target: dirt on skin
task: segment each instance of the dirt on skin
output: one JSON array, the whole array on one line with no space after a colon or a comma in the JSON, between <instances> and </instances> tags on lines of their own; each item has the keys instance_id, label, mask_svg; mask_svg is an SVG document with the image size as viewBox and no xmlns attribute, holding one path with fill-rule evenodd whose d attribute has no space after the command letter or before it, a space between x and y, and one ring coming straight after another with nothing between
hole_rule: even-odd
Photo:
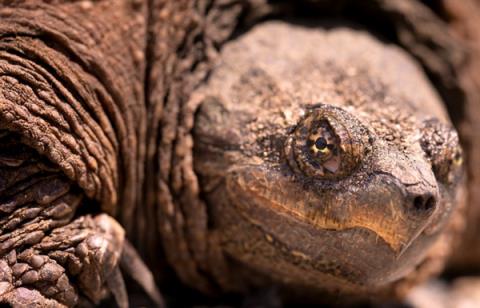
<instances>
[{"instance_id":1,"label":"dirt on skin","mask_svg":"<svg viewBox=\"0 0 480 308\"><path fill-rule=\"evenodd\" d=\"M480 140L476 133L479 98L477 43L477 16L480 11L476 2L392 0L347 1L179 0L115 0L81 1L0 0L0 298L2 302L18 306L33 302L41 306L96 304L112 295L119 306L127 306L127 295L120 268L126 251L126 237L132 242L166 291L173 291L177 277L184 284L206 293L217 294L223 291L242 289L247 278L236 276L239 281L233 283L226 273L243 267L237 262L232 261L220 243L222 239L213 220L211 203L206 202L204 183L199 181L193 155L195 115L199 102L192 94L207 81L225 43L240 36L260 21L271 18L311 20L336 17L351 21L379 34L387 41L401 46L420 64L446 106L454 124L459 130L465 153L469 185L467 200L470 221L477 220L477 150ZM469 221L468 247L478 247L476 224ZM444 256L431 257L428 273L440 271ZM395 292L402 293L423 275L419 272L411 281L407 279ZM464 227L460 218L449 223L453 231ZM464 253L455 264L473 266ZM154 298L151 282L139 281Z\"/></svg>"}]
</instances>

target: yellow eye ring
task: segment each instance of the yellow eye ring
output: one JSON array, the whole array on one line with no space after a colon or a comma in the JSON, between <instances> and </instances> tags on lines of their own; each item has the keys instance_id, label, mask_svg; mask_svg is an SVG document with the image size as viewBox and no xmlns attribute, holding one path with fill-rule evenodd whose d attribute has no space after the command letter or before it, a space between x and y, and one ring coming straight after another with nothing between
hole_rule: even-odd
<instances>
[{"instance_id":1,"label":"yellow eye ring","mask_svg":"<svg viewBox=\"0 0 480 308\"><path fill-rule=\"evenodd\" d=\"M325 179L337 179L345 177L351 174L360 164L367 152L367 150L371 143L370 138L370 134L358 120L343 109L329 105L319 104L313 108L309 109L305 116L300 120L288 139L285 147L287 160L290 166L296 171L301 172L305 175Z\"/></svg>"},{"instance_id":2,"label":"yellow eye ring","mask_svg":"<svg viewBox=\"0 0 480 308\"><path fill-rule=\"evenodd\" d=\"M328 145L329 145L326 139L322 137L317 137L310 149L315 154L319 153L319 152L324 155L326 155L330 154L331 150Z\"/></svg>"}]
</instances>

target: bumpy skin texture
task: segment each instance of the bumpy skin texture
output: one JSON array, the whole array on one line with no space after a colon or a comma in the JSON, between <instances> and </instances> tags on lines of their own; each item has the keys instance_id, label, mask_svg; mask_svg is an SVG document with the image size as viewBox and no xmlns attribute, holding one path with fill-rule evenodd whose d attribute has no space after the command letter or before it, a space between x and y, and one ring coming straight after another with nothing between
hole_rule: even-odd
<instances>
[{"instance_id":1,"label":"bumpy skin texture","mask_svg":"<svg viewBox=\"0 0 480 308\"><path fill-rule=\"evenodd\" d=\"M198 153L194 167L193 147L210 143L212 131L225 138L220 126L205 132L209 124L194 116L206 95L199 88L208 78L222 46L233 34L263 18L288 15L322 15L355 12L365 24L371 16L386 16L385 27L396 35L391 39L416 57L428 73L444 98L453 98L463 105L463 88L457 82L457 67L463 56L440 19L419 2L412 0L388 0L350 1L281 1L191 0L0 1L0 137L11 145L1 150L0 171L9 180L0 182L1 222L1 300L19 306L31 300L41 305L68 305L96 303L113 293L120 305L127 304L118 265L129 258L139 260L135 253L125 256L124 232L113 219L98 211L114 216L157 274L166 260L183 282L204 292L241 290L271 265L262 258L254 259L253 272L238 270L250 254L237 252L240 246L228 242L232 231L220 232L228 220L229 212L216 211L227 196L211 197L210 177L224 177L214 172L236 165L220 155L210 168L211 158L202 159ZM431 111L444 123L423 121L409 107L396 107L408 122L413 113L413 131L429 131L428 138L415 139L409 129L406 147L415 155L414 163L406 160L408 166L420 167L411 177L422 179L413 189L383 187L397 202L388 219L414 217L408 226L399 220L392 226L369 219L367 213L354 209L344 221L326 221L319 225L336 228L345 227L357 217L357 224L377 223L373 228L389 243L371 247L388 258L396 255L386 274L390 282L412 270L436 236L418 236L430 224L442 225L444 219L430 205L429 198L438 198L436 208L448 214L453 185L439 184L427 167L430 162L419 154L429 151L430 159L449 179L450 168L444 168L444 157L455 158L456 151L432 146L431 139L455 139L445 121L444 113L432 107ZM417 106L420 96L432 106L441 104L434 94L416 93L411 97L406 93L390 93L397 85L395 80L384 80L363 67L350 78L351 71L344 65L320 63L326 78L341 78L344 93L356 104L363 99L382 100L386 94L394 96L393 107L406 100ZM285 89L256 69L245 72L235 71L231 77L247 76L240 92L244 103L279 95L272 106L313 103L310 97L295 102L291 89ZM360 168L359 162L381 156L381 151L369 151L374 145L364 136L379 134L385 144L375 148L386 150L388 132L392 133L392 144L398 147L399 129L392 128L394 120L377 127L355 131L355 138L363 142L351 145L343 178ZM340 285L343 291L358 290L358 282L374 285L382 271L375 262L346 274L336 269L348 268L320 264L320 268L331 270L325 288L336 288L349 276L353 282ZM249 159L256 156L268 166L278 165L281 157L272 153L286 153L283 141L275 150L266 138L239 151ZM288 105L294 110L288 115L260 112L272 134L287 136L286 127L306 120L298 113L303 106ZM251 240L262 239L273 260L292 264L303 264L304 254L284 258L278 247L271 250L275 239L266 232L239 227L237 234L253 234ZM440 258L430 253L415 277L438 269L446 249L437 247ZM327 112L339 114L341 126L349 131L357 126L357 116L325 106ZM421 197L419 211L402 209L402 199ZM293 265L292 284L312 285L299 275L302 266ZM285 283L285 277L272 270L272 275L256 279L267 284L274 280ZM249 132L243 137L257 140L268 135L257 126L259 137ZM214 104L210 103L198 111L205 119ZM238 196L238 201L255 201L258 195L250 197ZM344 135L329 134L333 141L346 140ZM373 233L360 231L357 235L361 239L369 238ZM245 119L232 118L241 131ZM379 218L379 203L369 209ZM291 212L278 226L297 217ZM380 171L388 167L385 161L378 161ZM291 168L305 169L294 159ZM344 253L341 260L349 263L352 258ZM314 214L301 213L300 217L311 219ZM339 238L326 236L331 245ZM367 267L373 268L371 276L364 274ZM276 190L268 181L269 195ZM394 174L400 187L402 176ZM239 194L239 187L228 190ZM401 150L397 158L406 158ZM349 105L338 100L337 106Z\"/></svg>"},{"instance_id":2,"label":"bumpy skin texture","mask_svg":"<svg viewBox=\"0 0 480 308\"><path fill-rule=\"evenodd\" d=\"M89 206L80 189L37 153L18 142L19 135L3 132L1 165L2 183L0 190L2 194L2 221L1 252L3 256L1 262L1 301L15 306L35 302L41 306L50 306L73 305L79 302L79 297L83 295L96 303L108 293L107 279L120 284L114 288L123 288L118 266L124 238L123 228L106 214L93 217L89 215L74 219L74 213L81 206Z\"/></svg>"},{"instance_id":3,"label":"bumpy skin texture","mask_svg":"<svg viewBox=\"0 0 480 308\"><path fill-rule=\"evenodd\" d=\"M214 226L210 204L205 204L202 192L209 189L198 184L197 174L208 172L193 168L191 152L196 140L191 137L193 127L198 121L193 116L204 97L193 93L202 83L206 73L212 68L217 52L232 31L271 15L324 16L330 14L353 14L362 23L368 24L371 16L383 16L380 29L387 29L390 39L402 46L417 59L435 82L436 87L447 103L455 103L460 111L464 100L465 90L457 79L458 70L464 55L456 40L450 35L441 19L425 6L416 1L369 1L360 5L355 1L346 1L339 4L335 1L285 1L271 2L263 1L214 1L205 7L204 2L156 2L160 14L151 14L150 33L158 33L148 47L147 58L152 60L148 76L147 89L150 112L147 145L147 169L151 176L147 173L145 211L148 225L137 234L146 234L146 248L162 246L168 262L175 270L184 283L204 291L243 289L242 276L237 273L229 276L230 270L234 270L238 264L229 264L219 244L221 233ZM439 245L438 255L430 255L420 271L404 280L406 284L399 284L397 290L403 291L418 279L425 278L429 273L441 270L447 247ZM182 26L189 25L191 31L182 31ZM176 48L180 48L180 52L167 56ZM162 22L169 19L176 21L171 24ZM158 230L159 237L149 230ZM451 227L458 230L458 222ZM151 259L156 259L153 251Z\"/></svg>"},{"instance_id":4,"label":"bumpy skin texture","mask_svg":"<svg viewBox=\"0 0 480 308\"><path fill-rule=\"evenodd\" d=\"M445 232L452 213L462 196L458 195L462 176L461 151L456 134L450 124L440 101L415 63L397 48L386 47L364 32L339 27L326 30L272 22L257 26L242 37L224 47L221 57L205 87L200 88L192 102L201 104L195 120L194 137L195 167L208 203L213 229L219 233L219 245L229 257L280 284L291 288L356 293L378 292L407 275L430 254L438 254L438 244L452 239ZM259 280L254 276L244 280L254 284ZM323 155L318 152L325 149L332 153Z\"/></svg>"},{"instance_id":5,"label":"bumpy skin texture","mask_svg":"<svg viewBox=\"0 0 480 308\"><path fill-rule=\"evenodd\" d=\"M207 75L212 61L216 55L216 46L220 46L235 29L240 14L248 3L243 1L182 1L154 1L150 13L149 32L153 33L147 49L147 59L151 61L147 71L148 77L146 82L148 125L146 140L146 172L144 201L139 209L143 214L138 220L145 220L145 224L136 224L140 245L148 252L147 256L156 271L160 271L159 252L163 250L167 262L172 265L182 281L205 292L212 292L214 288L207 274L219 267L216 259L210 260L206 206L199 196L198 184L192 163L192 139L190 132L193 122L193 111L187 104L189 96Z\"/></svg>"},{"instance_id":6,"label":"bumpy skin texture","mask_svg":"<svg viewBox=\"0 0 480 308\"><path fill-rule=\"evenodd\" d=\"M113 294L118 304L123 307L127 305L126 292L119 266L124 240L124 229L112 218L106 214L94 215L100 211L123 218L132 216L142 181L143 154L145 127L145 112L143 96L144 58L146 23L144 2L134 1L1 1L0 16L0 124L2 143L0 170L1 244L1 281L0 301L18 307L30 302L38 306L68 306L94 304Z\"/></svg>"}]
</instances>

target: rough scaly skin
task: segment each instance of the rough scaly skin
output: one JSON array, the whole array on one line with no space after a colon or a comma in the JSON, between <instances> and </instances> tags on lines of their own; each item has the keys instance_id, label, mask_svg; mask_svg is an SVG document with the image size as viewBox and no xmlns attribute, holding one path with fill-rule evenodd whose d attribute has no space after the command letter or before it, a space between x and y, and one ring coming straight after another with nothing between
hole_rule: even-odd
<instances>
[{"instance_id":1,"label":"rough scaly skin","mask_svg":"<svg viewBox=\"0 0 480 308\"><path fill-rule=\"evenodd\" d=\"M125 304L122 281L118 277L118 259L123 241L123 231L110 217L83 215L97 213L99 209L118 218L136 245L148 256L152 265L161 264L159 255L162 250L182 281L203 291L211 291L216 284L227 290L242 288L249 281L239 274L234 281L226 274L229 270L238 271L237 264L225 262L232 254L219 227L222 215L212 211L223 198L205 203L200 193L209 190L204 181L199 187L192 158L194 113L202 99L201 94L189 97L206 78L219 48L236 29L242 19L247 23L274 13L280 14L305 5L317 13L340 7L308 1L269 3L261 1L180 1L160 0L144 1L1 1L0 77L2 138L14 137L13 148L26 146L34 159L17 157L17 161L3 160L1 172L20 175L15 181L3 183L4 228L2 232L2 301L22 305L22 300L36 301L40 305L73 305L84 300L98 302L113 292L120 304ZM455 89L452 66L456 58L455 49L436 18L417 1L387 1L370 1L372 12L391 17L391 25L399 34L398 41L415 55L437 81L440 89ZM396 252L413 251L415 245L409 245L423 227L424 217L417 220L396 239L386 227L384 236ZM405 273L417 262L403 253ZM372 220L355 212L351 215L364 225ZM330 283L334 286L343 274L335 272ZM340 77L350 72L334 65ZM27 169L32 178L30 182L21 178ZM19 197L24 190L32 192L26 200ZM98 261L99 273L88 267ZM420 194L425 188L420 186L410 194ZM200 170L198 174L207 177L210 169ZM380 223L375 228L379 233L385 226ZM91 278L95 277L96 284L84 283ZM268 238L267 233L260 231L260 237ZM263 272L271 265L267 264L258 271ZM402 276L398 273L388 273L391 277ZM253 73L261 82L266 79ZM267 77L266 89L272 86ZM295 262L304 258L297 254ZM113 288L107 281L116 281ZM360 232L359 237L369 236Z\"/></svg>"},{"instance_id":2,"label":"rough scaly skin","mask_svg":"<svg viewBox=\"0 0 480 308\"><path fill-rule=\"evenodd\" d=\"M378 292L393 286L436 250L435 243L446 240L442 235L458 202L462 175L461 151L456 134L449 122L440 100L415 62L399 49L384 46L365 32L342 27L327 29L296 26L278 22L261 24L235 41L226 45L206 86L195 93L192 104L201 104L195 120L194 136L195 170L200 176L201 187L206 196L212 227L219 235L219 245L226 255L254 272L259 272L269 281L294 289L361 294ZM332 146L332 154L322 161L314 141L323 135ZM232 275L231 284L258 284L258 276Z\"/></svg>"},{"instance_id":3,"label":"rough scaly skin","mask_svg":"<svg viewBox=\"0 0 480 308\"><path fill-rule=\"evenodd\" d=\"M192 161L191 150L197 142L192 136L193 127L199 120L193 117L203 99L201 93L195 95L196 90L204 81L216 58L216 48L220 48L232 31L271 14L278 16L294 14L300 16L306 13L309 17L352 12L362 23L369 24L369 16L383 16L380 28L374 27L374 31L386 29L387 34L396 33L390 39L402 46L418 60L434 81L435 85L448 105L461 113L465 90L456 78L463 54L455 39L445 30L446 26L433 12L417 1L369 1L367 5L350 2L341 3L325 1L321 2L305 0L292 2L282 1L275 3L260 1L212 1L209 6L204 6L205 2L155 2L160 13L151 15L150 32L156 34L148 47L147 59L152 59L147 86L149 109L149 126L147 140L147 173L145 205L141 207L145 212L147 227L137 233L148 238L146 248L151 251L151 259L155 260L158 250L150 248L162 246L168 262L175 270L183 283L204 291L210 291L220 288L224 290L237 290L242 287L242 275L233 274L236 281L232 282L228 273L243 266L234 262L227 265L222 246L218 244L222 233L215 227L211 204L205 204L203 191L209 189L199 184L197 174L206 173ZM412 275L396 285L395 290L403 292L411 285L441 270L449 247L438 241L431 253ZM188 25L192 31L182 32L182 27ZM444 236L449 240L453 232L445 232ZM448 227L457 230L459 224L455 223ZM170 18L177 21L171 25L166 21ZM228 164L221 164L220 169L227 168ZM167 55L177 49L174 56ZM159 236L154 232L146 232L157 229ZM242 23L237 25L239 15ZM221 82L218 89L225 88ZM326 46L318 46L319 51Z\"/></svg>"},{"instance_id":4,"label":"rough scaly skin","mask_svg":"<svg viewBox=\"0 0 480 308\"><path fill-rule=\"evenodd\" d=\"M102 211L119 219L130 238L155 267L162 263L162 244L167 247L167 259L172 263L178 262L179 276L204 290L208 289L205 279L198 274L196 264L206 264L205 213L198 209L200 203L195 192L195 177L178 175L191 168L188 159L192 154L184 151L185 161L180 154L186 139L177 138L176 129L184 127L176 121L184 111L181 102L207 72L208 52L214 53L212 45L221 43L232 33L242 6L234 2L210 3L206 1L144 1L140 0L64 1L0 1L0 127L2 134L11 135L16 139L15 144L38 156L37 168L29 171L35 179L47 178L58 183L60 197L73 199L66 201L64 213L51 223L43 222L48 215L37 217L40 208L56 206L56 194L49 199L46 180L27 186L41 199L36 211L27 211L28 204L17 201L11 202L8 190L25 185L21 176L6 184L2 201L8 209L21 212L5 213L4 219L19 218L20 223L3 231L2 236L5 243L2 259L14 248L16 254L41 242L44 237L63 226L76 226L71 220ZM77 280L78 271L69 269L68 260L57 261L70 280L75 280L74 296L56 303L72 306L84 298L96 304L109 295L110 286L106 286L111 270L119 265L117 256L122 250L122 240L106 240L107 250L113 257L100 259L98 267L106 270L98 273L99 285L83 283ZM183 217L177 215L173 223L164 210L173 208L172 200L178 197L180 191L184 191L183 205L189 206L188 228L183 226ZM20 287L7 275L5 279L10 285L4 285L1 300L13 303L14 299L12 287ZM24 224L42 229L17 242L14 231L20 232ZM26 297L39 302L50 300L53 291L37 290ZM1 170L9 176L13 173L22 174L27 168L20 159L17 166ZM112 220L113 237L124 237ZM177 234L173 238L164 228L167 221ZM75 252L78 242L66 244L68 253ZM89 224L92 233L102 236L102 231L93 224ZM71 227L69 236L73 236L82 230ZM49 255L61 252L58 247L52 246ZM126 305L124 294L118 296L120 305ZM122 283L117 283L117 292L124 292ZM44 172L43 163L52 168ZM147 49L147 30L150 44ZM178 82L183 75L190 76ZM147 57L151 65L146 67Z\"/></svg>"},{"instance_id":5,"label":"rough scaly skin","mask_svg":"<svg viewBox=\"0 0 480 308\"><path fill-rule=\"evenodd\" d=\"M120 269L121 256L124 244L124 230L113 218L99 211L122 218L131 216L141 189L144 145L145 113L143 97L144 57L146 24L145 3L137 1L44 1L1 1L0 15L0 131L2 147L0 155L0 202L1 214L0 257L1 277L0 302L21 306L29 303L39 306L69 306L98 304L107 297L113 295L118 305L124 307L129 304Z\"/></svg>"}]
</instances>

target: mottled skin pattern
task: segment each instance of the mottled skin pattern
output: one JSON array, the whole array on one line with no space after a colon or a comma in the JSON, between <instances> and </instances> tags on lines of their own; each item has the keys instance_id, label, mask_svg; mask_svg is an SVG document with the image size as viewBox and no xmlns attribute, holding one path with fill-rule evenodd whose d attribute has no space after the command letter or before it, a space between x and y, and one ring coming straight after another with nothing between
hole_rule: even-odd
<instances>
[{"instance_id":1,"label":"mottled skin pattern","mask_svg":"<svg viewBox=\"0 0 480 308\"><path fill-rule=\"evenodd\" d=\"M292 300L308 295L314 302L343 294L375 297L401 294L413 284L441 270L458 224L456 209L462 204L462 154L441 99L450 110L460 110L454 119L457 125L469 93L459 77L463 54L437 14L418 1L404 0L337 1L137 0L0 0L0 301L14 306L93 306L108 298L123 308L129 304L123 276L129 275L157 305L162 305L151 271L160 285L169 287L172 277L159 275L168 264L182 283L211 295L226 292L244 292L275 285L287 291L284 298ZM371 27L369 16L386 17L379 23L390 41L406 48L404 52L361 30L345 27L345 21L337 20L328 25L320 24L317 17L332 14L351 16L354 11L358 23ZM311 23L270 23L250 29L260 19L293 15L310 17ZM433 81L430 85L419 64Z\"/></svg>"},{"instance_id":2,"label":"mottled skin pattern","mask_svg":"<svg viewBox=\"0 0 480 308\"><path fill-rule=\"evenodd\" d=\"M438 97L417 65L400 49L385 46L365 32L341 27L328 30L272 22L259 25L234 42L226 44L209 80L196 94L201 105L195 120L194 141L195 166L207 199L213 226L220 235L220 245L232 259L264 274L275 282L292 287L353 292L380 289L411 272L435 247L435 242L447 240L441 235L458 203L462 172L461 151L456 134L449 123ZM322 156L317 153L329 144L332 154Z\"/></svg>"}]
</instances>

